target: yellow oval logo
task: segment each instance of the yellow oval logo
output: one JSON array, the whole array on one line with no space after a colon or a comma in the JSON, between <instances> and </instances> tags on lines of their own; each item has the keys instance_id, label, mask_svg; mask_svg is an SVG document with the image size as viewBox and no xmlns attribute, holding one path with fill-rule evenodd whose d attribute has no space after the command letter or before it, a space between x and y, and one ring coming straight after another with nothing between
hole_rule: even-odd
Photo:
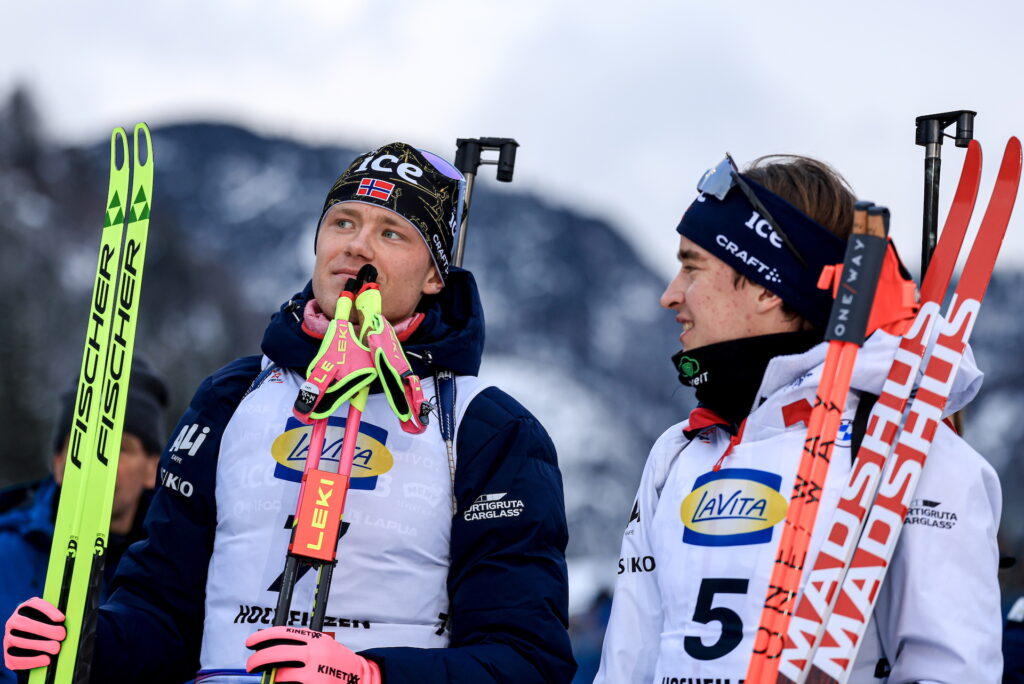
<instances>
[{"instance_id":1,"label":"yellow oval logo","mask_svg":"<svg viewBox=\"0 0 1024 684\"><path fill-rule=\"evenodd\" d=\"M360 431L357 439L351 477L356 478L373 477L390 471L394 463L393 455L381 442ZM288 469L299 472L303 471L309 447L312 429L311 425L304 425L284 432L275 439L271 447L271 453L275 461ZM345 427L328 426L321 458L321 462L337 462L339 458Z\"/></svg>"},{"instance_id":2,"label":"yellow oval logo","mask_svg":"<svg viewBox=\"0 0 1024 684\"><path fill-rule=\"evenodd\" d=\"M702 545L738 545L770 541L772 528L785 518L788 502L773 485L779 476L767 477L772 474L736 468L733 472L723 470L714 477L699 478L693 491L683 499L680 508L680 516L685 528L683 542Z\"/></svg>"}]
</instances>

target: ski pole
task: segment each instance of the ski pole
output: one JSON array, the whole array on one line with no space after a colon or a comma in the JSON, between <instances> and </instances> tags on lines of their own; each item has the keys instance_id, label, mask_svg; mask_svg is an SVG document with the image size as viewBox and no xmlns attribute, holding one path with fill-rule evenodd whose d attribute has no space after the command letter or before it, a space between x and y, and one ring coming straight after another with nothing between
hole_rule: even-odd
<instances>
[{"instance_id":1,"label":"ski pole","mask_svg":"<svg viewBox=\"0 0 1024 684\"><path fill-rule=\"evenodd\" d=\"M296 402L296 414L303 418L311 414L319 402L343 384L348 389L328 405L313 422L310 445L307 454L273 625L281 626L286 623L300 570L305 565L317 567L317 582L310 619L310 629L322 631L348 487L359 427L370 384L376 376L368 351L362 363L367 365L342 378L332 377L328 371L340 372L345 366L332 362L324 352L336 350L344 356L358 343L349 320L357 293L368 287L376 288L376 269L369 264L362 267L355 279L350 279L338 300L334 318L317 359L310 365L309 379L302 387ZM330 415L352 390L356 392L348 399L350 404L337 470L330 466L321 467L320 462ZM262 684L274 684L277 670L268 670L261 678ZM345 380L356 376L356 382L346 384Z\"/></svg>"},{"instance_id":2,"label":"ski pole","mask_svg":"<svg viewBox=\"0 0 1024 684\"><path fill-rule=\"evenodd\" d=\"M338 464L338 485L334 490L338 497L335 503L339 525L343 517L362 415L365 408L369 392L369 384L365 384L350 401ZM374 314L379 315L381 307L378 287L375 282L377 273L373 266L367 264L359 272L354 286L360 289L354 301L360 316L359 336L363 339L367 338L369 320ZM327 537L334 540L330 561L319 565L313 608L310 619L310 628L316 631L322 631L325 620L327 602L335 564L339 536ZM318 502L323 493L318 489ZM319 422L327 423L325 418ZM324 441L321 437L321 449Z\"/></svg>"},{"instance_id":3,"label":"ski pole","mask_svg":"<svg viewBox=\"0 0 1024 684\"><path fill-rule=\"evenodd\" d=\"M799 464L757 633L746 682L775 682L785 639L799 587L837 432L848 394L856 357L865 340L879 273L887 251L888 209L858 202L855 213L853 234L849 238L843 264L824 268L818 287L832 287L835 299L825 333L829 345L814 404L808 423L803 453Z\"/></svg>"},{"instance_id":4,"label":"ski pole","mask_svg":"<svg viewBox=\"0 0 1024 684\"><path fill-rule=\"evenodd\" d=\"M497 179L502 182L512 182L518 144L514 139L488 137L472 139L457 139L455 166L465 177L465 206L462 212L452 260L453 266L462 267L466 240L470 203L478 169L481 164L497 165ZM454 374L448 368L438 368L434 375L438 407L442 416L455 414L455 391ZM454 420L441 419L439 423L442 438L445 443L452 485L451 500L452 516L458 512L454 486L455 474L454 441ZM498 159L483 159L484 150L498 150Z\"/></svg>"},{"instance_id":5,"label":"ski pole","mask_svg":"<svg viewBox=\"0 0 1024 684\"><path fill-rule=\"evenodd\" d=\"M465 197L465 207L463 211L455 246L453 262L454 266L462 266L471 197L478 169L481 164L497 165L497 180L504 182L511 182L514 171L516 150L519 145L514 139L508 138L485 137L472 139L457 139L457 148L455 166L462 173L466 180ZM497 159L484 159L482 155L486 150L497 150L499 154Z\"/></svg>"},{"instance_id":6,"label":"ski pole","mask_svg":"<svg viewBox=\"0 0 1024 684\"><path fill-rule=\"evenodd\" d=\"M916 118L916 144L925 147L924 185L924 198L922 240L921 275L922 283L937 242L939 183L941 167L941 147L946 127L956 123L955 146L966 148L973 137L973 125L976 112L968 110L957 110L937 114L923 115Z\"/></svg>"}]
</instances>

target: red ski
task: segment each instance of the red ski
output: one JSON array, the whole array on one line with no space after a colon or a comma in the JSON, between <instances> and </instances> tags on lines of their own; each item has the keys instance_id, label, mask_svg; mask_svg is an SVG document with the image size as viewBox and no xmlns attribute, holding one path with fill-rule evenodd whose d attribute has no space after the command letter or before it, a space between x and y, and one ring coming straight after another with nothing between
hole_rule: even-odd
<instances>
[{"instance_id":1,"label":"red ski","mask_svg":"<svg viewBox=\"0 0 1024 684\"><path fill-rule=\"evenodd\" d=\"M824 271L818 287L834 286L835 299L825 335L829 345L813 408L808 421L805 443L784 524L746 678L750 683L775 681L783 649L783 643L793 611L820 502L820 493L825 482L857 355L866 338L880 273L888 251L888 210L860 202L854 216L854 225L841 269L830 265Z\"/></svg>"},{"instance_id":2,"label":"red ski","mask_svg":"<svg viewBox=\"0 0 1024 684\"><path fill-rule=\"evenodd\" d=\"M861 527L872 532L860 537L839 590L832 613L825 624L825 632L817 651L812 653L807 684L846 683L859 649L929 451L990 279L1015 202L1021 175L1021 143L1013 136L1007 144L989 204L945 317L937 323L937 337L905 419L894 423L882 413L874 422L890 424L870 431L886 430L899 433L891 450L884 448L885 467L877 481L878 491ZM840 506L845 510L855 510L861 500L859 482L851 480ZM927 340L923 339L910 348L923 357L927 349ZM910 385L916 378L916 374L909 377ZM895 363L904 363L899 356Z\"/></svg>"},{"instance_id":3,"label":"red ski","mask_svg":"<svg viewBox=\"0 0 1024 684\"><path fill-rule=\"evenodd\" d=\"M877 491L887 454L892 445L913 385L924 359L924 352L930 339L974 209L981 177L982 157L980 144L973 140L969 146L958 186L930 266L921 286L921 307L909 332L904 336L881 393L868 421L868 428L855 461L844 496L837 508L831 528L819 552L790 625L778 681L787 684L800 681L810 654L818 644L839 593L838 588L852 557L869 507Z\"/></svg>"}]
</instances>

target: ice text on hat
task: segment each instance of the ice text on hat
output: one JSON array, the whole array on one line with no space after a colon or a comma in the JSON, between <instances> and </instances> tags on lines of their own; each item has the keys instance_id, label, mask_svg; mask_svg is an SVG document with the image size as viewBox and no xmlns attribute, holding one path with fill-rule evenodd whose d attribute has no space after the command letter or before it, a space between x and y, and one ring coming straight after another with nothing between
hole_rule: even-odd
<instances>
[{"instance_id":1,"label":"ice text on hat","mask_svg":"<svg viewBox=\"0 0 1024 684\"><path fill-rule=\"evenodd\" d=\"M423 169L416 165L408 162L404 162L394 166L399 160L395 155L386 154L375 157L371 154L366 156L355 170L356 173L366 172L368 169L385 172L395 172L403 179L415 185L419 185L416 179L423 176ZM393 165L385 166L389 161Z\"/></svg>"},{"instance_id":2,"label":"ice text on hat","mask_svg":"<svg viewBox=\"0 0 1024 684\"><path fill-rule=\"evenodd\" d=\"M757 211L753 211L751 216L745 225L750 228L760 237L768 239L770 244L776 248L782 248L783 242L778 233L774 230L766 219L763 219Z\"/></svg>"}]
</instances>

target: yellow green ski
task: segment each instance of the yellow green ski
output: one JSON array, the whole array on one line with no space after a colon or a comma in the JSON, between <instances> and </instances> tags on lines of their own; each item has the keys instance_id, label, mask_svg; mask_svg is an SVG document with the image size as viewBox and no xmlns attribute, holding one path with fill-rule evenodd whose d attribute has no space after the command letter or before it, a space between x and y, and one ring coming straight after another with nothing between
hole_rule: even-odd
<instances>
[{"instance_id":1,"label":"yellow green ski","mask_svg":"<svg viewBox=\"0 0 1024 684\"><path fill-rule=\"evenodd\" d=\"M89 678L97 614L119 456L141 290L152 195L154 161L151 134L145 123L134 127L133 154L130 158L127 134L123 128L113 130L110 145L110 180L87 331L70 432L68 450L43 598L57 606L66 616L67 635L55 664L30 671L30 684L85 684Z\"/></svg>"}]
</instances>

